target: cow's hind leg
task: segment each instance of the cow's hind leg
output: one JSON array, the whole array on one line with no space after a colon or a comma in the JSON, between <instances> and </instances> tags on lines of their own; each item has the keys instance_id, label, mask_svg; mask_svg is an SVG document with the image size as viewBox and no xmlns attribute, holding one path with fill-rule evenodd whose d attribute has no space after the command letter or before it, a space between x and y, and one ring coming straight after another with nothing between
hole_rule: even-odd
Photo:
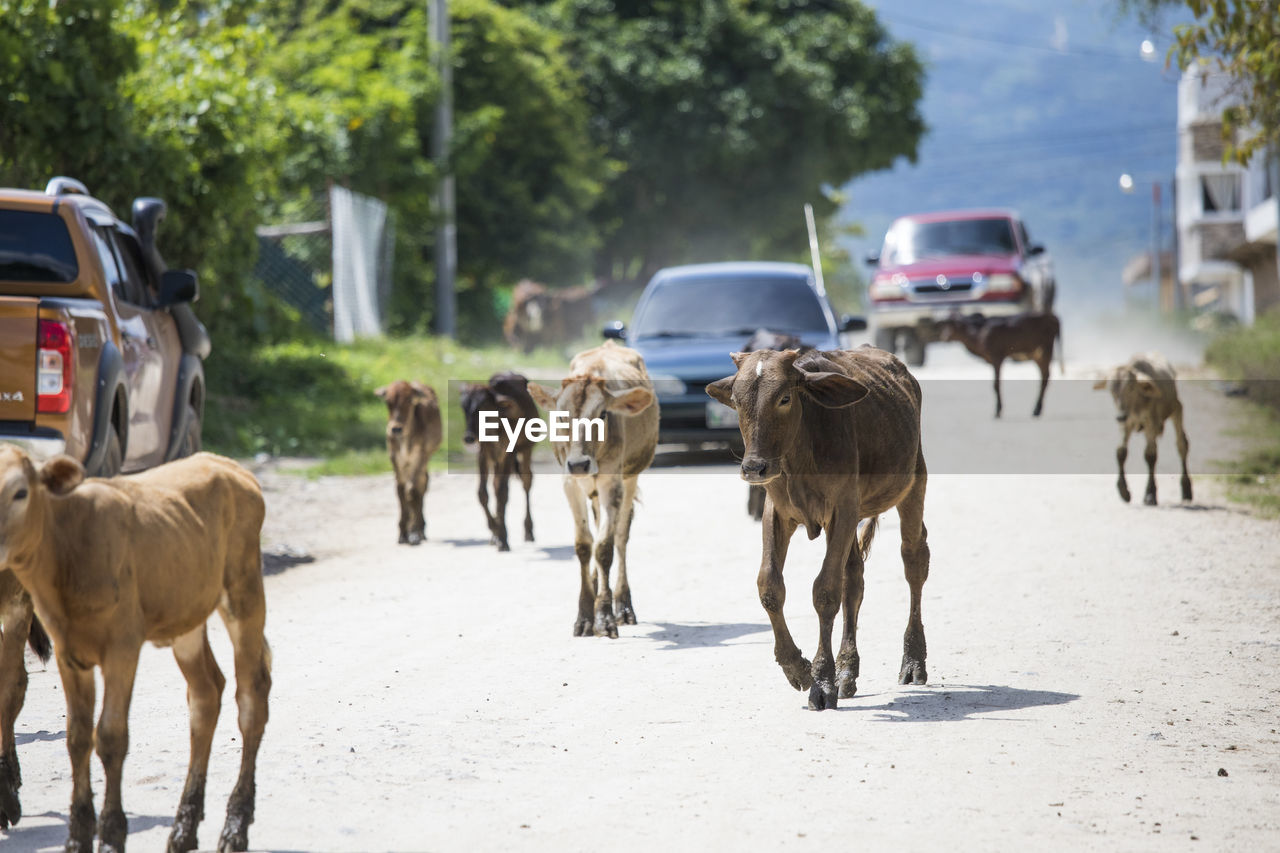
<instances>
[{"instance_id":1,"label":"cow's hind leg","mask_svg":"<svg viewBox=\"0 0 1280 853\"><path fill-rule=\"evenodd\" d=\"M254 818L256 758L268 718L268 697L271 685L271 654L264 635L265 609L261 577L246 574L235 582L229 583L224 602L218 609L233 643L239 728L243 739L242 760L236 784L228 802L226 818L218 846L219 853L248 850L248 829Z\"/></svg>"},{"instance_id":2,"label":"cow's hind leg","mask_svg":"<svg viewBox=\"0 0 1280 853\"><path fill-rule=\"evenodd\" d=\"M413 474L412 482L407 485L407 499L409 515L407 537L407 545L418 546L425 538L425 528L424 501L429 483L429 474L424 460Z\"/></svg>"},{"instance_id":3,"label":"cow's hind leg","mask_svg":"<svg viewBox=\"0 0 1280 853\"><path fill-rule=\"evenodd\" d=\"M813 683L811 664L802 654L791 636L783 613L786 595L783 571L791 537L796 529L795 525L778 516L771 501L766 503L762 523L762 559L757 581L760 600L770 621L775 641L775 658L794 690L807 690Z\"/></svg>"},{"instance_id":4,"label":"cow's hind leg","mask_svg":"<svg viewBox=\"0 0 1280 853\"><path fill-rule=\"evenodd\" d=\"M103 706L95 735L97 751L104 770L104 799L99 826L99 853L117 853L124 850L128 830L127 821L122 804L122 780L123 766L129 743L128 716L141 642L136 645L120 645L108 651L102 665L103 691Z\"/></svg>"},{"instance_id":5,"label":"cow's hind leg","mask_svg":"<svg viewBox=\"0 0 1280 853\"><path fill-rule=\"evenodd\" d=\"M630 529L634 514L634 502L637 486L637 477L628 477L623 482L623 493L622 500L618 513L618 525L615 537L615 542L618 564L618 575L614 600L614 609L616 621L622 624L637 625L637 618L633 608L627 573L627 559L626 552Z\"/></svg>"},{"instance_id":6,"label":"cow's hind leg","mask_svg":"<svg viewBox=\"0 0 1280 853\"><path fill-rule=\"evenodd\" d=\"M856 682L860 669L860 660L856 643L857 621L864 594L864 562L879 519L874 517L869 522L861 541L851 548L844 570L843 633L841 647L836 663L836 680L840 698L852 698L856 693Z\"/></svg>"},{"instance_id":7,"label":"cow's hind leg","mask_svg":"<svg viewBox=\"0 0 1280 853\"><path fill-rule=\"evenodd\" d=\"M4 629L0 636L0 830L7 829L10 824L17 824L21 816L21 808L18 791L22 781L16 749L15 732L16 719L23 706L28 680L24 658L24 650L31 627L33 612L30 600L10 573L0 571L0 625Z\"/></svg>"},{"instance_id":8,"label":"cow's hind leg","mask_svg":"<svg viewBox=\"0 0 1280 853\"><path fill-rule=\"evenodd\" d=\"M65 848L66 853L91 853L96 826L96 818L91 784L90 765L94 739L93 722L96 689L93 669L80 667L58 653L58 668L63 687L67 708L67 732L66 743L71 765L73 789L67 840Z\"/></svg>"},{"instance_id":9,"label":"cow's hind leg","mask_svg":"<svg viewBox=\"0 0 1280 853\"><path fill-rule=\"evenodd\" d=\"M532 461L531 457L533 448L530 446L518 451L517 467L525 495L526 513L524 524L525 541L530 542L534 541L533 521L531 511L531 489L533 480Z\"/></svg>"},{"instance_id":10,"label":"cow's hind leg","mask_svg":"<svg viewBox=\"0 0 1280 853\"><path fill-rule=\"evenodd\" d=\"M837 705L838 691L835 681L835 666L831 637L835 618L841 607L844 595L844 573L845 565L856 545L857 519L839 519L839 514L827 528L827 548L820 571L813 584L812 599L819 623L818 645L812 664L814 683L810 688L808 705L811 710L834 709Z\"/></svg>"},{"instance_id":11,"label":"cow's hind leg","mask_svg":"<svg viewBox=\"0 0 1280 853\"><path fill-rule=\"evenodd\" d=\"M409 498L407 492L407 484L402 481L401 476L397 472L396 481L396 492L400 510L398 526L399 535L397 544L408 544L411 515Z\"/></svg>"},{"instance_id":12,"label":"cow's hind leg","mask_svg":"<svg viewBox=\"0 0 1280 853\"><path fill-rule=\"evenodd\" d=\"M1033 412L1033 418L1041 415L1044 397L1049 380L1052 355L1052 345L1047 349L1037 350L1035 360L1041 374L1041 378L1038 397Z\"/></svg>"},{"instance_id":13,"label":"cow's hind leg","mask_svg":"<svg viewBox=\"0 0 1280 853\"><path fill-rule=\"evenodd\" d=\"M910 605L908 625L904 634L904 652L899 677L899 684L923 684L927 683L926 658L926 642L921 613L922 588L929 574L930 551L927 542L927 530L923 520L923 512L926 487L926 473L922 458L918 467L915 485L898 506L902 539L901 550L905 574L910 590Z\"/></svg>"},{"instance_id":14,"label":"cow's hind leg","mask_svg":"<svg viewBox=\"0 0 1280 853\"><path fill-rule=\"evenodd\" d=\"M1154 429L1148 428L1143 431L1146 439L1146 446L1144 450L1144 458L1148 467L1148 477L1146 489L1144 496L1144 505L1157 505L1157 493L1155 477L1155 470L1157 459L1158 435Z\"/></svg>"},{"instance_id":15,"label":"cow's hind leg","mask_svg":"<svg viewBox=\"0 0 1280 853\"><path fill-rule=\"evenodd\" d=\"M996 400L995 417L1000 418L1002 411L1002 402L1000 382L1001 362L996 360L993 364L994 372L994 388Z\"/></svg>"},{"instance_id":16,"label":"cow's hind leg","mask_svg":"<svg viewBox=\"0 0 1280 853\"><path fill-rule=\"evenodd\" d=\"M563 487L573 516L574 524L575 553L579 561L581 581L578 608L573 630L574 636L585 636L589 637L593 635L593 611L596 592L596 584L591 568L591 552L592 538L587 519L587 496L573 477L565 476L563 480Z\"/></svg>"},{"instance_id":17,"label":"cow's hind leg","mask_svg":"<svg viewBox=\"0 0 1280 853\"><path fill-rule=\"evenodd\" d=\"M503 454L498 460L494 467L493 484L495 496L494 518L494 531L497 541L498 550L503 552L510 551L508 536L505 520L506 508L509 496L509 480L514 461L514 454Z\"/></svg>"},{"instance_id":18,"label":"cow's hind leg","mask_svg":"<svg viewBox=\"0 0 1280 853\"><path fill-rule=\"evenodd\" d=\"M1187 468L1187 459L1189 448L1189 443L1183 427L1183 414L1180 402L1172 414L1177 447L1181 462L1181 497L1184 502L1193 500L1191 483Z\"/></svg>"},{"instance_id":19,"label":"cow's hind leg","mask_svg":"<svg viewBox=\"0 0 1280 853\"><path fill-rule=\"evenodd\" d=\"M1126 503L1130 502L1131 495L1127 485L1125 473L1125 465L1128 453L1128 445L1131 434L1131 429L1127 422L1123 426L1123 434L1121 442L1116 451L1116 456L1118 467L1117 489L1122 500Z\"/></svg>"},{"instance_id":20,"label":"cow's hind leg","mask_svg":"<svg viewBox=\"0 0 1280 853\"><path fill-rule=\"evenodd\" d=\"M219 714L225 679L216 662L208 642L206 628L203 626L177 639L173 645L174 656L186 680L190 722L190 762L186 781L167 847L168 853L184 853L198 848L197 827L204 817L205 785L212 740Z\"/></svg>"}]
</instances>

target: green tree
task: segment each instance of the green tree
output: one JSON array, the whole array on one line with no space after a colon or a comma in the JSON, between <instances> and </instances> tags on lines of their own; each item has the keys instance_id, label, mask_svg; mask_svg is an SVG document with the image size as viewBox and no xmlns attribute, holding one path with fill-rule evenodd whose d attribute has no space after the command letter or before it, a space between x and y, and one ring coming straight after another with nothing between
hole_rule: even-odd
<instances>
[{"instance_id":1,"label":"green tree","mask_svg":"<svg viewBox=\"0 0 1280 853\"><path fill-rule=\"evenodd\" d=\"M802 203L811 201L820 220L836 209L822 188L841 185L862 172L889 167L899 155L913 159L925 125L918 111L924 74L912 47L892 41L871 10L856 0L696 0L551 0L537 5L539 17L560 30L586 86L593 136L615 164L595 216L605 232L596 265L597 276L608 279L644 279L652 269L674 262L735 256L794 255L806 247Z\"/></svg>"}]
</instances>

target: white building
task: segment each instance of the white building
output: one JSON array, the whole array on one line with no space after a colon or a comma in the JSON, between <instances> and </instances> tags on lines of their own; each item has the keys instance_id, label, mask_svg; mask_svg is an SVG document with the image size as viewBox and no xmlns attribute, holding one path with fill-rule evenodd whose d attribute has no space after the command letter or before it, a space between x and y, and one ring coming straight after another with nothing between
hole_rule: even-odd
<instances>
[{"instance_id":1,"label":"white building","mask_svg":"<svg viewBox=\"0 0 1280 853\"><path fill-rule=\"evenodd\" d=\"M1221 73L1193 67L1182 74L1178 94L1178 147L1176 177L1176 222L1178 233L1178 277L1183 289L1183 303L1198 312L1227 312L1249 325L1259 313L1280 303L1280 283L1277 279L1277 185L1275 160L1262 154L1255 156L1247 168L1233 162L1223 163L1222 110L1237 100L1232 91L1230 78Z\"/></svg>"}]
</instances>

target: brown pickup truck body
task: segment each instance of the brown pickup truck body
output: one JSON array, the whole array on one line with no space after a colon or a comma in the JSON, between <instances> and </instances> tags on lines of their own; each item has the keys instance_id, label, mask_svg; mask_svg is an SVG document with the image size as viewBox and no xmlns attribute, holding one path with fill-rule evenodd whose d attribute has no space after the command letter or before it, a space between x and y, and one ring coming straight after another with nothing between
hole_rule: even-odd
<instances>
[{"instance_id":1,"label":"brown pickup truck body","mask_svg":"<svg viewBox=\"0 0 1280 853\"><path fill-rule=\"evenodd\" d=\"M164 214L163 202L142 197L133 203L133 227L118 220L106 205L90 196L78 182L57 177L43 192L0 188L0 441L16 442L42 458L64 452L83 462L89 474L104 475L141 470L199 450L204 394L203 359L210 350L209 336L190 308L197 294L194 273L167 269L155 248L155 229Z\"/></svg>"}]
</instances>

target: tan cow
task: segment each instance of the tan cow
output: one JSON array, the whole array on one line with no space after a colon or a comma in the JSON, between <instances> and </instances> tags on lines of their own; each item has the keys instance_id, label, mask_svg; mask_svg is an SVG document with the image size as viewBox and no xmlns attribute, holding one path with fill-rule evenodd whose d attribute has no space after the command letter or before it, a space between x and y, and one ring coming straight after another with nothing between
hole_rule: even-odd
<instances>
[{"instance_id":1,"label":"tan cow","mask_svg":"<svg viewBox=\"0 0 1280 853\"><path fill-rule=\"evenodd\" d=\"M857 620L864 589L864 564L880 514L897 507L902 538L901 553L910 590L910 606L899 683L926 684L926 646L921 614L921 592L929 570L929 551L923 515L927 476L920 435L921 389L897 357L868 345L854 351L765 351L732 354L738 373L707 385L709 396L737 409L745 453L740 467L744 481L765 487L762 559L757 588L775 635L775 658L795 690L809 689L809 707L817 711L837 707L837 698L854 696L860 664L856 643ZM800 525L812 540L825 530L827 551L813 589L813 604L819 619L819 646L811 665L795 644L785 623L783 569L790 539ZM838 658L832 658L831 635L834 619L843 606L843 637ZM869 518L867 529L858 542L858 524Z\"/></svg>"},{"instance_id":2,"label":"tan cow","mask_svg":"<svg viewBox=\"0 0 1280 853\"><path fill-rule=\"evenodd\" d=\"M396 490L400 508L398 543L416 546L425 539L425 521L423 504L429 485L429 461L441 444L443 433L440 408L434 389L419 383L400 380L375 390L376 395L385 401L388 411L386 442L396 481Z\"/></svg>"},{"instance_id":3,"label":"tan cow","mask_svg":"<svg viewBox=\"0 0 1280 853\"><path fill-rule=\"evenodd\" d=\"M256 478L232 460L203 452L129 477L85 480L81 465L68 456L57 456L40 466L17 447L0 447L0 569L10 569L32 596L36 613L52 638L67 705L67 741L73 784L67 850L90 851L96 828L89 756L95 745L105 771L105 797L97 828L102 850L124 851L128 827L121 799L121 770L129 743L128 714L139 653L144 642L170 646L186 680L191 726L191 754L187 779L168 844L170 852L197 848L197 825L203 817L205 776L225 680L216 663L206 635L206 620L217 609L233 643L242 755L239 775L229 801L218 851L244 851L254 814L256 757L268 716L270 652L263 635L265 608L259 544L265 508ZM104 689L102 713L94 730L95 667L101 667Z\"/></svg>"},{"instance_id":4,"label":"tan cow","mask_svg":"<svg viewBox=\"0 0 1280 853\"><path fill-rule=\"evenodd\" d=\"M552 288L525 278L513 290L511 306L504 321L504 336L510 345L528 354L534 347L568 343L576 339L594 319L593 300L600 291L599 286Z\"/></svg>"},{"instance_id":5,"label":"tan cow","mask_svg":"<svg viewBox=\"0 0 1280 853\"><path fill-rule=\"evenodd\" d=\"M41 660L47 662L51 654L50 640L34 613L30 597L11 571L0 571L0 683L0 831L20 822L21 808L18 791L21 785L21 774L16 750L15 723L24 703L28 679L24 658L24 647L28 643Z\"/></svg>"},{"instance_id":6,"label":"tan cow","mask_svg":"<svg viewBox=\"0 0 1280 853\"><path fill-rule=\"evenodd\" d=\"M1192 488L1187 469L1188 440L1183 427L1183 410L1177 394L1175 370L1167 360L1156 352L1134 356L1128 363L1113 369L1108 377L1097 381L1094 390L1109 389L1117 409L1117 421L1121 423L1122 439L1116 451L1119 473L1117 488L1123 501L1129 502L1131 497L1124 472L1130 436L1135 431L1141 431L1146 437L1145 459L1149 470L1144 504L1155 505L1157 500L1154 472L1157 459L1157 446L1167 420L1172 419L1175 431L1177 449L1181 459L1181 496L1184 501L1192 501Z\"/></svg>"},{"instance_id":7,"label":"tan cow","mask_svg":"<svg viewBox=\"0 0 1280 853\"><path fill-rule=\"evenodd\" d=\"M617 623L637 624L627 576L626 549L633 517L638 477L652 462L658 439L659 408L641 355L610 340L601 346L578 353L571 361L569 378L564 379L557 395L532 382L529 388L537 403L549 411L568 411L570 419L604 419L603 440L585 428L567 442L552 442L554 453L565 474L563 484L575 523L575 551L580 564L581 579L578 612L573 631L575 636L618 636ZM609 577L615 550L618 561L617 591L611 595ZM596 526L594 540L586 516L589 501ZM601 498L604 504L604 518L600 513Z\"/></svg>"}]
</instances>

